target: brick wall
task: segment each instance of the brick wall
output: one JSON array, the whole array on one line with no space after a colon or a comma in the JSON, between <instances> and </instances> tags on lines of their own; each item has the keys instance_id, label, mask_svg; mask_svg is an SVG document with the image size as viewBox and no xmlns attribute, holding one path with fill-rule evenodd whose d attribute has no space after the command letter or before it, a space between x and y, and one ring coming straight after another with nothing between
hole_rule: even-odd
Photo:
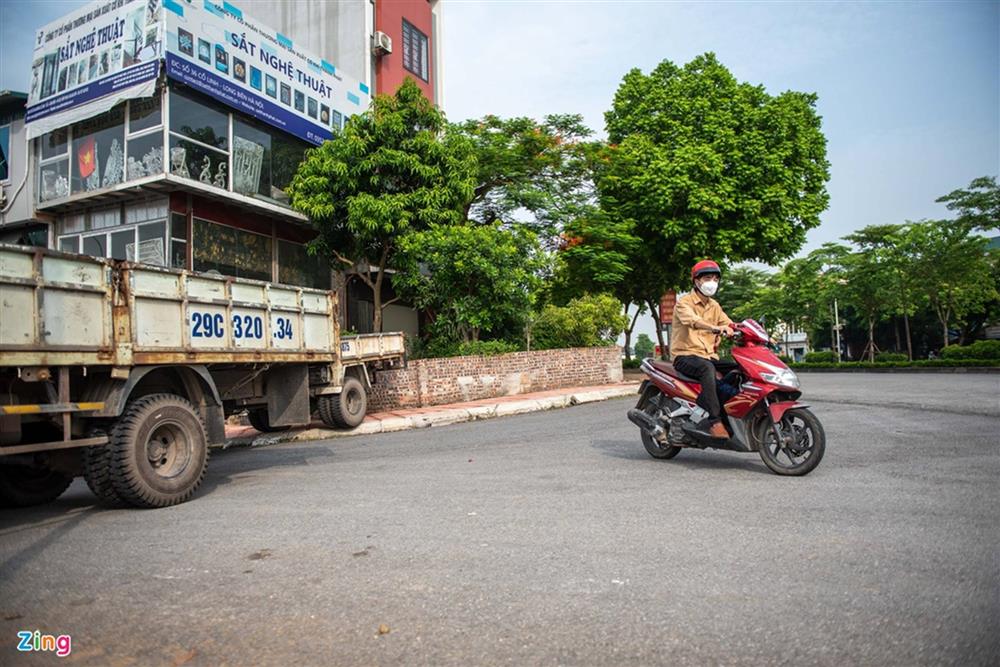
<instances>
[{"instance_id":1,"label":"brick wall","mask_svg":"<svg viewBox=\"0 0 1000 667\"><path fill-rule=\"evenodd\" d=\"M405 369L376 372L368 406L369 413L401 408L418 407L476 400L566 387L608 384L622 381L621 347L614 346L599 348L579 348L513 353L495 356L472 356L432 359L411 360Z\"/></svg>"}]
</instances>

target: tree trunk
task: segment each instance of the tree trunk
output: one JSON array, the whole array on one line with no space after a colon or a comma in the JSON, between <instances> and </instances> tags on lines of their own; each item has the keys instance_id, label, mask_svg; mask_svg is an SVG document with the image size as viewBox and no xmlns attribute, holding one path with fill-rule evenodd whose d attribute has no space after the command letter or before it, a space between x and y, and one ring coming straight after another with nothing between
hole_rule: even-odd
<instances>
[{"instance_id":1,"label":"tree trunk","mask_svg":"<svg viewBox=\"0 0 1000 667\"><path fill-rule=\"evenodd\" d=\"M874 362L875 358L874 328L874 319L870 317L868 319L868 334L869 338L867 351L870 362Z\"/></svg>"},{"instance_id":2,"label":"tree trunk","mask_svg":"<svg viewBox=\"0 0 1000 667\"><path fill-rule=\"evenodd\" d=\"M908 360L913 361L912 340L909 323L908 314L904 314L904 325L907 349Z\"/></svg>"},{"instance_id":3,"label":"tree trunk","mask_svg":"<svg viewBox=\"0 0 1000 667\"><path fill-rule=\"evenodd\" d=\"M895 340L896 344L895 348L896 352L901 351L902 347L901 342L899 325L898 316L893 318L894 323L895 335Z\"/></svg>"},{"instance_id":4,"label":"tree trunk","mask_svg":"<svg viewBox=\"0 0 1000 667\"><path fill-rule=\"evenodd\" d=\"M626 360L630 361L632 357L631 348L631 336L641 311L640 304L637 304L637 313L632 317L631 322L624 331L625 343L625 352ZM628 315L628 309L632 302L626 302L624 305L624 311L627 318Z\"/></svg>"},{"instance_id":5,"label":"tree trunk","mask_svg":"<svg viewBox=\"0 0 1000 667\"><path fill-rule=\"evenodd\" d=\"M382 297L381 290L385 272L389 250L388 245L383 248L382 256L379 261L378 274L374 282L373 291L373 297L374 301L373 306L373 331L376 333L382 333ZM370 275L370 266L369 268L369 277Z\"/></svg>"},{"instance_id":6,"label":"tree trunk","mask_svg":"<svg viewBox=\"0 0 1000 667\"><path fill-rule=\"evenodd\" d=\"M947 318L941 316L940 320L942 324L943 339L943 343L942 350L949 345L948 337L948 333Z\"/></svg>"},{"instance_id":7,"label":"tree trunk","mask_svg":"<svg viewBox=\"0 0 1000 667\"><path fill-rule=\"evenodd\" d=\"M666 348L664 341L662 330L659 318L658 305L653 300L648 300L646 305L650 308L651 316L654 321L657 338L660 349L660 358L665 361L669 359L669 352Z\"/></svg>"},{"instance_id":8,"label":"tree trunk","mask_svg":"<svg viewBox=\"0 0 1000 667\"><path fill-rule=\"evenodd\" d=\"M382 308L381 299L382 301L381 288L384 272L380 270L374 282L373 293L373 332L378 333L382 333Z\"/></svg>"}]
</instances>

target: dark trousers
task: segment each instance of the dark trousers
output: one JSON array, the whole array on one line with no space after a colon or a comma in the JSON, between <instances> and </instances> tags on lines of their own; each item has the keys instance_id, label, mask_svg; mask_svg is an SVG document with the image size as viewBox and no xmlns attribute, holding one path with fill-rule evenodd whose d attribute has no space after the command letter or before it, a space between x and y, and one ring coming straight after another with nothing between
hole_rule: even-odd
<instances>
[{"instance_id":1,"label":"dark trousers","mask_svg":"<svg viewBox=\"0 0 1000 667\"><path fill-rule=\"evenodd\" d=\"M673 365L676 370L685 375L698 380L701 386L701 391L696 402L699 406L708 412L711 420L719 420L721 416L721 403L733 394L728 391L721 397L716 378L716 370L726 372L736 366L732 362L715 361L692 355L684 355L673 358Z\"/></svg>"}]
</instances>

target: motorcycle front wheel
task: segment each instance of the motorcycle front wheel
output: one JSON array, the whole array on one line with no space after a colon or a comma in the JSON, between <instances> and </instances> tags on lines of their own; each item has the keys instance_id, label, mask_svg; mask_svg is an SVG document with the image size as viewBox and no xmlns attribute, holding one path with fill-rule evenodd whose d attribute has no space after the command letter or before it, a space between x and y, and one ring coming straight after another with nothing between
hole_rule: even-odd
<instances>
[{"instance_id":1,"label":"motorcycle front wheel","mask_svg":"<svg viewBox=\"0 0 1000 667\"><path fill-rule=\"evenodd\" d=\"M774 473L787 476L800 476L808 474L818 466L825 451L825 433L821 424L817 417L806 408L793 408L786 412L779 423L775 425L766 417L761 419L758 433L759 443L759 453L766 466ZM775 426L780 432L780 441L777 433Z\"/></svg>"}]
</instances>

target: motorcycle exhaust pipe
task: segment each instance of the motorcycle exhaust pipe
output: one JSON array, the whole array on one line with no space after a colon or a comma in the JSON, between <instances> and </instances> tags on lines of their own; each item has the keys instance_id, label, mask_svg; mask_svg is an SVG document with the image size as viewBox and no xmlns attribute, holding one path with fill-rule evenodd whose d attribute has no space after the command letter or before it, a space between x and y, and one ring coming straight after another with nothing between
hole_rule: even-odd
<instances>
[{"instance_id":1,"label":"motorcycle exhaust pipe","mask_svg":"<svg viewBox=\"0 0 1000 667\"><path fill-rule=\"evenodd\" d=\"M665 434L663 427L651 416L645 412L636 408L628 410L627 417L643 431L658 440L662 439Z\"/></svg>"}]
</instances>

